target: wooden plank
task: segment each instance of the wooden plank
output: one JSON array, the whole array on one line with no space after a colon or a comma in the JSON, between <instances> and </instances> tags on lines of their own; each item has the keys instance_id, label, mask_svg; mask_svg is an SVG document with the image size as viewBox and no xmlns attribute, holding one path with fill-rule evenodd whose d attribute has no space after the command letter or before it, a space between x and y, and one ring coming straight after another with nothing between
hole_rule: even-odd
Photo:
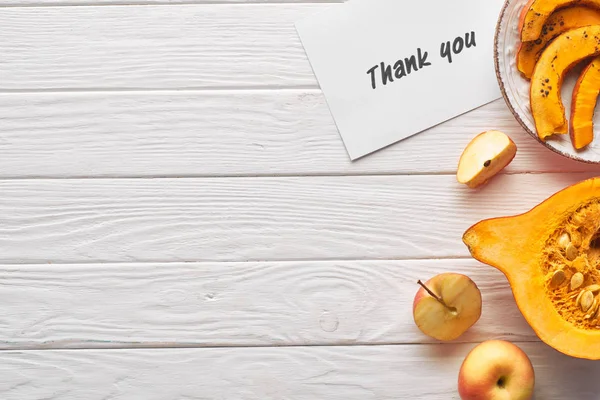
<instances>
[{"instance_id":1,"label":"wooden plank","mask_svg":"<svg viewBox=\"0 0 600 400\"><path fill-rule=\"evenodd\" d=\"M465 230L480 219L524 212L563 187L593 175L589 174L501 175L483 189L475 191L457 183L454 176L399 176L272 178L151 179L37 180L0 180L0 263L179 261L222 261L348 259L404 259L466 257L468 252L461 239Z\"/></svg>"},{"instance_id":2,"label":"wooden plank","mask_svg":"<svg viewBox=\"0 0 600 400\"><path fill-rule=\"evenodd\" d=\"M413 323L412 304L418 278L426 280L438 273L457 272L471 276L482 292L484 307L480 321L457 341L476 342L489 338L536 341L536 337L517 309L508 283L500 272L471 260L415 260L409 261L346 261L215 263L111 264L0 266L0 297L4 299L0 325L0 349L49 348L88 348L194 346L237 346L429 343L434 341L421 333Z\"/></svg>"},{"instance_id":3,"label":"wooden plank","mask_svg":"<svg viewBox=\"0 0 600 400\"><path fill-rule=\"evenodd\" d=\"M3 56L0 66L0 90L75 89L132 89L254 87L309 86L316 87L316 81L294 26L294 21L328 8L342 4L259 4L242 6L221 4L106 7L16 7L0 8L0 52Z\"/></svg>"},{"instance_id":4,"label":"wooden plank","mask_svg":"<svg viewBox=\"0 0 600 400\"><path fill-rule=\"evenodd\" d=\"M583 171L597 170L596 166L568 160L544 148L522 130L502 100L497 101L424 132L354 163L350 162L323 96L319 90L288 90L284 91L227 91L184 93L141 93L11 94L0 95L0 119L2 123L0 134L0 178L40 177L109 177L305 175L455 173L460 154L471 138L480 132L493 128L505 131L518 145L518 155L507 169L507 173Z\"/></svg>"},{"instance_id":5,"label":"wooden plank","mask_svg":"<svg viewBox=\"0 0 600 400\"><path fill-rule=\"evenodd\" d=\"M341 347L255 348L239 348L78 351L12 351L0 353L0 395L7 400L38 399L121 399L138 398L147 400L216 399L274 400L287 399L310 400L316 399L365 400L410 399L438 400L457 399L457 377L461 362L474 344L464 345L432 345ZM540 343L518 344L531 358L536 374L535 398L547 400L595 398L600 388L600 382L595 377L600 371L600 364L565 356Z\"/></svg>"}]
</instances>

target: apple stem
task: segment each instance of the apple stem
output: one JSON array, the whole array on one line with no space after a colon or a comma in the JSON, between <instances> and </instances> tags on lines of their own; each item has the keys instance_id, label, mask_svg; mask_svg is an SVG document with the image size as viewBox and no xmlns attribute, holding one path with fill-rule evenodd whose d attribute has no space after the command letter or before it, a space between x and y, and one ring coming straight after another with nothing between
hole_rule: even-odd
<instances>
[{"instance_id":1,"label":"apple stem","mask_svg":"<svg viewBox=\"0 0 600 400\"><path fill-rule=\"evenodd\" d=\"M417 283L427 291L429 295L430 295L434 298L445 307L449 310L451 311L455 311L455 309L451 307L450 307L438 296L434 293L420 280L419 279Z\"/></svg>"}]
</instances>

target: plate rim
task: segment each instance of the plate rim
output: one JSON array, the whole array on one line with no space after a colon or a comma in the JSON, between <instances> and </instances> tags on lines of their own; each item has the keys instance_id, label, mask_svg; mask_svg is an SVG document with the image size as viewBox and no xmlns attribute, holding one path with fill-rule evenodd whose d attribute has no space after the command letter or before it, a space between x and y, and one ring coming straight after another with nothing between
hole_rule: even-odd
<instances>
[{"instance_id":1,"label":"plate rim","mask_svg":"<svg viewBox=\"0 0 600 400\"><path fill-rule=\"evenodd\" d=\"M499 39L503 21L507 10L513 0L505 0L503 7L499 15L496 25L494 37L494 63L496 76L501 92L502 96L512 115L526 132L547 149L553 152L569 159L588 164L592 164L596 165L600 164L600 160L593 161L595 160L588 159L568 153L562 151L557 148L551 146L546 142L542 141L537 134L530 129L515 109L512 103L509 99L506 92L505 84L501 76L500 67L500 58Z\"/></svg>"}]
</instances>

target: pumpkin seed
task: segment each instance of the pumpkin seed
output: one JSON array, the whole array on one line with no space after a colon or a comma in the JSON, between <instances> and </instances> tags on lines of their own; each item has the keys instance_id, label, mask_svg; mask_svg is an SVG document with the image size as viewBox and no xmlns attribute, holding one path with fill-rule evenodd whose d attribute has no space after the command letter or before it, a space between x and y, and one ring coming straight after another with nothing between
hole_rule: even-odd
<instances>
[{"instance_id":1,"label":"pumpkin seed","mask_svg":"<svg viewBox=\"0 0 600 400\"><path fill-rule=\"evenodd\" d=\"M587 312L591 307L595 299L592 293L588 291L583 291L583 293L580 301L580 305L583 312Z\"/></svg>"},{"instance_id":2,"label":"pumpkin seed","mask_svg":"<svg viewBox=\"0 0 600 400\"><path fill-rule=\"evenodd\" d=\"M580 272L576 272L572 277L570 282L570 286L571 290L579 289L582 285L584 280L584 275Z\"/></svg>"},{"instance_id":3,"label":"pumpkin seed","mask_svg":"<svg viewBox=\"0 0 600 400\"><path fill-rule=\"evenodd\" d=\"M580 304L581 298L583 294L585 291L586 290L581 290L577 296L576 301L576 306L579 306Z\"/></svg>"},{"instance_id":4,"label":"pumpkin seed","mask_svg":"<svg viewBox=\"0 0 600 400\"><path fill-rule=\"evenodd\" d=\"M598 301L595 297L592 303L592 304L588 310L587 313L584 318L586 319L590 319L595 316L598 310L598 305L599 307Z\"/></svg>"},{"instance_id":5,"label":"pumpkin seed","mask_svg":"<svg viewBox=\"0 0 600 400\"><path fill-rule=\"evenodd\" d=\"M549 285L551 289L555 289L557 288L564 282L566 278L565 274L563 270L558 270L556 271L555 271L552 277ZM600 285L598 285L599 289L600 291Z\"/></svg>"},{"instance_id":6,"label":"pumpkin seed","mask_svg":"<svg viewBox=\"0 0 600 400\"><path fill-rule=\"evenodd\" d=\"M572 261L578 256L578 251L576 247L572 244L570 243L566 248L565 252L567 260Z\"/></svg>"},{"instance_id":7,"label":"pumpkin seed","mask_svg":"<svg viewBox=\"0 0 600 400\"><path fill-rule=\"evenodd\" d=\"M571 240L569 234L565 232L559 237L558 244L564 249L566 249L569 244L571 244Z\"/></svg>"},{"instance_id":8,"label":"pumpkin seed","mask_svg":"<svg viewBox=\"0 0 600 400\"><path fill-rule=\"evenodd\" d=\"M599 291L600 293L600 285L598 284L593 284L583 288L586 290L590 291L594 294L597 294Z\"/></svg>"}]
</instances>

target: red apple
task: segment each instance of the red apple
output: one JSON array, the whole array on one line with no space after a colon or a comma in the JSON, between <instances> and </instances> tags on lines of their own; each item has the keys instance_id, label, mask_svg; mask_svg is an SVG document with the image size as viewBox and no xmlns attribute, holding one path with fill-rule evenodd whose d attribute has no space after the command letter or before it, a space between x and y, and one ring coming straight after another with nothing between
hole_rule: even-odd
<instances>
[{"instance_id":1,"label":"red apple","mask_svg":"<svg viewBox=\"0 0 600 400\"><path fill-rule=\"evenodd\" d=\"M417 282L422 286L416 294L413 304L413 314L414 320L419 329L425 334L436 339L447 341L456 339L478 321L481 315L482 303L481 294L475 283L467 276L455 273L442 273L428 280L425 284Z\"/></svg>"},{"instance_id":2,"label":"red apple","mask_svg":"<svg viewBox=\"0 0 600 400\"><path fill-rule=\"evenodd\" d=\"M535 380L533 367L529 358L519 347L507 341L491 340L480 344L471 351L464 360L459 373L458 384L458 390L462 400L493 400L497 399L518 400L527 400L532 398Z\"/></svg>"}]
</instances>

